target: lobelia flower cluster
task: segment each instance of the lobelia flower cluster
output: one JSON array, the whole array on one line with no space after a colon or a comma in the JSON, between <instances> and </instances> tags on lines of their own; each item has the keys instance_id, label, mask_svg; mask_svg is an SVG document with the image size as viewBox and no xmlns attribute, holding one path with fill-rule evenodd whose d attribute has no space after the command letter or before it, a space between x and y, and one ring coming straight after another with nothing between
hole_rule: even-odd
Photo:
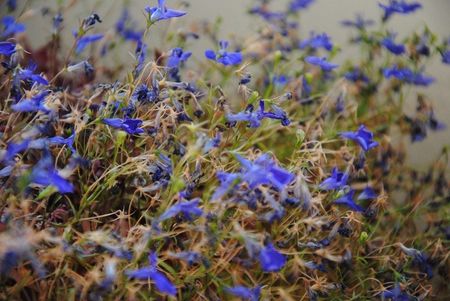
<instances>
[{"instance_id":1,"label":"lobelia flower cluster","mask_svg":"<svg viewBox=\"0 0 450 301\"><path fill-rule=\"evenodd\" d=\"M353 32L350 42L362 48L361 60L335 64L335 56L341 49L327 32L313 32L305 36L300 33L299 17L315 4L315 0L291 0L283 10L273 10L269 0L256 0L247 8L250 16L262 19L261 28L250 39L237 35L232 42L219 35L216 23L202 22L202 26L183 23L191 8L183 2L157 0L142 8L143 20L135 19L126 6L115 21L105 12L88 12L75 29L66 21L79 1L42 10L12 0L0 5L9 14L1 18L0 35L0 146L0 299L153 300L328 300L437 300L446 294L449 238L448 213L449 204L448 148L444 148L427 171L418 171L405 162L405 134L414 142L425 140L429 130L446 130L427 95L410 91L411 86L427 87L441 79L427 75L425 68L432 56L449 65L450 40L441 40L427 28L400 40L390 28L390 20L419 11L425 3L402 0L380 1L380 21L368 20L360 14L340 24ZM31 48L26 28L32 21L23 6L47 20L51 29L48 43L37 49ZM402 111L406 96L416 96L418 104L415 117ZM166 28L160 45L152 39L160 24ZM134 54L126 63L116 59L124 51ZM207 40L211 48L198 52L200 38ZM64 45L63 36L69 37L72 45Z\"/></svg>"}]
</instances>

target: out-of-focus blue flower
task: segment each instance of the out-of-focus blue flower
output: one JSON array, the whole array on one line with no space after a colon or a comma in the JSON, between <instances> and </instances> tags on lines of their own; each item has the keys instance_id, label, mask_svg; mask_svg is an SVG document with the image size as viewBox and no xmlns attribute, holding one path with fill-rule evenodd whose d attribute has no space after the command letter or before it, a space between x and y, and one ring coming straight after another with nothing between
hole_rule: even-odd
<instances>
[{"instance_id":1,"label":"out-of-focus blue flower","mask_svg":"<svg viewBox=\"0 0 450 301\"><path fill-rule=\"evenodd\" d=\"M4 29L1 35L2 39L8 37L17 33L24 32L26 28L24 24L20 23L17 23L14 17L12 16L4 16L1 20L2 26L3 24Z\"/></svg>"},{"instance_id":2,"label":"out-of-focus blue flower","mask_svg":"<svg viewBox=\"0 0 450 301\"><path fill-rule=\"evenodd\" d=\"M7 42L0 42L0 53L1 55L10 56L16 52L16 45L15 43Z\"/></svg>"},{"instance_id":3,"label":"out-of-focus blue flower","mask_svg":"<svg viewBox=\"0 0 450 301\"><path fill-rule=\"evenodd\" d=\"M324 71L328 72L338 67L338 66L339 65L328 62L325 57L307 56L305 59L306 62L313 65L318 66Z\"/></svg>"},{"instance_id":4,"label":"out-of-focus blue flower","mask_svg":"<svg viewBox=\"0 0 450 301\"><path fill-rule=\"evenodd\" d=\"M17 112L34 112L41 111L45 113L50 113L51 111L46 107L45 106L44 102L46 97L50 94L50 91L46 90L39 93L34 96L30 99L25 99L11 106L11 109Z\"/></svg>"},{"instance_id":5,"label":"out-of-focus blue flower","mask_svg":"<svg viewBox=\"0 0 450 301\"><path fill-rule=\"evenodd\" d=\"M290 124L290 120L288 118L286 113L279 107L275 105L272 105L272 112L265 112L265 104L264 100L260 100L259 105L259 109L255 112L252 104L248 106L245 111L234 114L227 114L226 117L229 122L245 121L249 123L248 127L255 128L261 126L261 120L265 118L280 120L282 125L286 126Z\"/></svg>"},{"instance_id":6,"label":"out-of-focus blue flower","mask_svg":"<svg viewBox=\"0 0 450 301\"><path fill-rule=\"evenodd\" d=\"M359 212L363 212L364 210L362 207L355 203L354 199L353 198L355 191L351 189L347 193L337 199L332 202L335 204L340 205L344 205L350 208L351 210Z\"/></svg>"},{"instance_id":7,"label":"out-of-focus blue flower","mask_svg":"<svg viewBox=\"0 0 450 301\"><path fill-rule=\"evenodd\" d=\"M52 22L54 32L58 32L56 31L60 30L62 22L64 21L63 17L61 13L57 13L53 18L53 24Z\"/></svg>"},{"instance_id":8,"label":"out-of-focus blue flower","mask_svg":"<svg viewBox=\"0 0 450 301\"><path fill-rule=\"evenodd\" d=\"M447 50L443 52L442 55L442 62L446 64L449 64L450 66L450 50Z\"/></svg>"},{"instance_id":9,"label":"out-of-focus blue flower","mask_svg":"<svg viewBox=\"0 0 450 301\"><path fill-rule=\"evenodd\" d=\"M400 244L400 247L402 251L413 259L413 264L414 264L419 267L421 271L427 274L428 278L432 278L433 276L433 272L432 267L429 262L428 257L426 254L416 249L412 248L408 248L402 244Z\"/></svg>"},{"instance_id":10,"label":"out-of-focus blue flower","mask_svg":"<svg viewBox=\"0 0 450 301\"><path fill-rule=\"evenodd\" d=\"M108 125L115 128L120 129L132 135L137 135L143 133L144 133L144 131L140 126L142 125L143 121L139 119L134 119L128 118L124 119L114 118L104 118L103 122Z\"/></svg>"},{"instance_id":11,"label":"out-of-focus blue flower","mask_svg":"<svg viewBox=\"0 0 450 301\"><path fill-rule=\"evenodd\" d=\"M259 256L259 261L263 271L268 272L274 272L278 271L282 269L286 262L286 260L285 256L278 252L271 243L270 243L265 246L265 247L261 249Z\"/></svg>"},{"instance_id":12,"label":"out-of-focus blue flower","mask_svg":"<svg viewBox=\"0 0 450 301\"><path fill-rule=\"evenodd\" d=\"M131 99L135 102L138 101L143 103L150 102L154 102L156 101L158 97L158 93L157 89L150 89L144 84L140 84L135 90L132 95Z\"/></svg>"},{"instance_id":13,"label":"out-of-focus blue flower","mask_svg":"<svg viewBox=\"0 0 450 301\"><path fill-rule=\"evenodd\" d=\"M309 261L304 263L304 266L308 268L308 269L321 271L322 272L326 272L325 266L322 264L318 264L312 261Z\"/></svg>"},{"instance_id":14,"label":"out-of-focus blue flower","mask_svg":"<svg viewBox=\"0 0 450 301\"><path fill-rule=\"evenodd\" d=\"M30 66L24 69L20 69L18 73L17 74L17 78L22 81L30 81L33 83L35 83L43 85L48 85L48 81L46 79L39 75L34 73L35 69L36 69L36 65L32 64Z\"/></svg>"},{"instance_id":15,"label":"out-of-focus blue flower","mask_svg":"<svg viewBox=\"0 0 450 301\"><path fill-rule=\"evenodd\" d=\"M45 186L53 186L57 188L60 193L72 193L74 190L74 186L67 180L60 176L58 172L54 167L53 161L50 154L45 154L43 158L35 165L30 175L30 182Z\"/></svg>"},{"instance_id":16,"label":"out-of-focus blue flower","mask_svg":"<svg viewBox=\"0 0 450 301\"><path fill-rule=\"evenodd\" d=\"M347 184L348 178L349 177L348 173L340 172L337 168L337 167L332 168L332 172L331 176L324 180L319 186L320 189L325 190L335 190L344 188Z\"/></svg>"},{"instance_id":17,"label":"out-of-focus blue flower","mask_svg":"<svg viewBox=\"0 0 450 301\"><path fill-rule=\"evenodd\" d=\"M75 52L78 54L80 54L88 45L97 41L98 41L103 38L104 35L102 34L93 34L91 35L87 35L83 36L77 40Z\"/></svg>"},{"instance_id":18,"label":"out-of-focus blue flower","mask_svg":"<svg viewBox=\"0 0 450 301\"><path fill-rule=\"evenodd\" d=\"M129 270L125 272L128 277L140 280L146 280L151 279L155 284L157 288L161 293L165 293L169 295L175 296L177 292L176 288L170 280L162 273L157 270L157 257L156 253L151 252L149 256L149 262L150 262L149 266L145 267L135 270Z\"/></svg>"},{"instance_id":19,"label":"out-of-focus blue flower","mask_svg":"<svg viewBox=\"0 0 450 301\"><path fill-rule=\"evenodd\" d=\"M149 19L151 23L153 23L162 20L179 17L186 15L186 12L180 11L178 10L168 9L165 4L165 0L158 0L158 6L156 7L151 7L147 6L145 9L146 11L149 15Z\"/></svg>"},{"instance_id":20,"label":"out-of-focus blue flower","mask_svg":"<svg viewBox=\"0 0 450 301\"><path fill-rule=\"evenodd\" d=\"M384 291L381 293L381 297L386 300L399 301L407 301L411 300L410 296L407 294L401 291L400 285L397 282L392 290L388 290Z\"/></svg>"},{"instance_id":21,"label":"out-of-focus blue flower","mask_svg":"<svg viewBox=\"0 0 450 301\"><path fill-rule=\"evenodd\" d=\"M374 199L378 197L374 190L371 187L367 186L359 195L357 199L358 200L365 200Z\"/></svg>"},{"instance_id":22,"label":"out-of-focus blue flower","mask_svg":"<svg viewBox=\"0 0 450 301\"><path fill-rule=\"evenodd\" d=\"M220 186L216 189L212 197L212 200L215 200L221 197L234 188L240 178L239 174L223 172L220 171L216 173L216 177L218 178L220 182Z\"/></svg>"},{"instance_id":23,"label":"out-of-focus blue flower","mask_svg":"<svg viewBox=\"0 0 450 301\"><path fill-rule=\"evenodd\" d=\"M356 132L341 132L340 135L343 138L352 140L358 143L363 150L367 152L369 150L377 146L378 146L378 142L374 141L373 138L373 133L366 129L365 125L360 125L360 126Z\"/></svg>"},{"instance_id":24,"label":"out-of-focus blue flower","mask_svg":"<svg viewBox=\"0 0 450 301\"><path fill-rule=\"evenodd\" d=\"M364 17L360 14L356 14L355 19L356 20L344 20L340 23L344 26L349 27L353 27L360 30L365 29L365 28L374 24L374 21L372 20L362 18Z\"/></svg>"},{"instance_id":25,"label":"out-of-focus blue flower","mask_svg":"<svg viewBox=\"0 0 450 301\"><path fill-rule=\"evenodd\" d=\"M261 285L254 288L249 288L242 286L235 286L233 287L224 288L226 292L237 297L239 297L245 300L254 301L259 301L261 289Z\"/></svg>"},{"instance_id":26,"label":"out-of-focus blue flower","mask_svg":"<svg viewBox=\"0 0 450 301\"><path fill-rule=\"evenodd\" d=\"M283 189L296 177L292 173L282 168L277 166L275 162L272 160L268 154L264 154L260 156L253 162L250 161L236 154L236 158L240 163L243 168L241 174L241 178L246 181L249 185L251 189L263 184L269 184L281 191Z\"/></svg>"},{"instance_id":27,"label":"out-of-focus blue flower","mask_svg":"<svg viewBox=\"0 0 450 301\"><path fill-rule=\"evenodd\" d=\"M290 10L294 12L296 12L307 8L316 0L292 0L289 5Z\"/></svg>"},{"instance_id":28,"label":"out-of-focus blue flower","mask_svg":"<svg viewBox=\"0 0 450 301\"><path fill-rule=\"evenodd\" d=\"M410 84L422 86L427 86L434 82L435 80L433 77L427 76L421 73L417 73L405 67L406 68L400 68L396 66L392 66L394 67L386 68L384 69L383 73L386 78L390 78L393 77L398 79L399 80Z\"/></svg>"},{"instance_id":29,"label":"out-of-focus blue flower","mask_svg":"<svg viewBox=\"0 0 450 301\"><path fill-rule=\"evenodd\" d=\"M408 14L413 12L417 10L418 9L423 8L421 4L417 2L411 2L409 3L404 0L390 0L389 4L385 5L386 4L379 3L379 6L384 10L383 21L385 21L389 19L391 15L396 14L394 13L403 14Z\"/></svg>"},{"instance_id":30,"label":"out-of-focus blue flower","mask_svg":"<svg viewBox=\"0 0 450 301\"><path fill-rule=\"evenodd\" d=\"M203 210L202 209L198 207L201 200L197 198L190 201L182 201L168 208L158 219L159 222L169 219L181 213L189 219L192 219L193 216L199 216L203 214Z\"/></svg>"},{"instance_id":31,"label":"out-of-focus blue flower","mask_svg":"<svg viewBox=\"0 0 450 301\"><path fill-rule=\"evenodd\" d=\"M271 11L264 5L259 5L261 6L256 6L251 9L250 9L249 13L251 14L255 14L260 16L267 21L280 20L284 18L286 18L286 14L283 12L275 12Z\"/></svg>"},{"instance_id":32,"label":"out-of-focus blue flower","mask_svg":"<svg viewBox=\"0 0 450 301\"><path fill-rule=\"evenodd\" d=\"M9 11L13 11L16 10L17 6L17 0L7 0L7 4L8 8Z\"/></svg>"},{"instance_id":33,"label":"out-of-focus blue flower","mask_svg":"<svg viewBox=\"0 0 450 301\"><path fill-rule=\"evenodd\" d=\"M70 72L75 72L80 70L84 73L86 77L91 77L93 74L95 70L94 67L87 61L85 60L78 63L69 65L67 68L67 71Z\"/></svg>"},{"instance_id":34,"label":"out-of-focus blue flower","mask_svg":"<svg viewBox=\"0 0 450 301\"><path fill-rule=\"evenodd\" d=\"M446 124L438 120L437 119L433 110L431 110L428 114L428 125L432 130L437 131L446 129Z\"/></svg>"},{"instance_id":35,"label":"out-of-focus blue flower","mask_svg":"<svg viewBox=\"0 0 450 301\"><path fill-rule=\"evenodd\" d=\"M192 54L192 52L184 52L182 48L173 48L170 52L170 54L167 61L167 65L165 65L169 68L178 68L181 63L186 61Z\"/></svg>"},{"instance_id":36,"label":"out-of-focus blue flower","mask_svg":"<svg viewBox=\"0 0 450 301\"><path fill-rule=\"evenodd\" d=\"M403 54L405 51L405 46L401 44L396 44L394 40L394 36L393 35L389 35L389 36L382 39L381 41L381 45L382 45L393 54L398 55Z\"/></svg>"},{"instance_id":37,"label":"out-of-focus blue flower","mask_svg":"<svg viewBox=\"0 0 450 301\"><path fill-rule=\"evenodd\" d=\"M55 136L48 139L49 144L60 145L66 145L74 154L76 151L73 146L75 137L75 133L70 136L66 138L61 137L59 136Z\"/></svg>"},{"instance_id":38,"label":"out-of-focus blue flower","mask_svg":"<svg viewBox=\"0 0 450 301\"><path fill-rule=\"evenodd\" d=\"M84 31L86 31L97 23L101 23L102 21L97 13L93 13L87 17L83 20L83 22L82 26Z\"/></svg>"},{"instance_id":39,"label":"out-of-focus blue flower","mask_svg":"<svg viewBox=\"0 0 450 301\"><path fill-rule=\"evenodd\" d=\"M227 52L226 49L227 49L229 44L228 41L221 40L219 43L219 49L217 53L210 49L209 49L205 51L205 55L208 59L216 61L226 66L231 65L237 65L241 63L242 61L242 54L239 52Z\"/></svg>"},{"instance_id":40,"label":"out-of-focus blue flower","mask_svg":"<svg viewBox=\"0 0 450 301\"><path fill-rule=\"evenodd\" d=\"M344 76L347 80L354 82L361 81L368 83L370 81L368 77L364 74L362 70L357 67L354 67L353 69L345 73Z\"/></svg>"},{"instance_id":41,"label":"out-of-focus blue flower","mask_svg":"<svg viewBox=\"0 0 450 301\"><path fill-rule=\"evenodd\" d=\"M6 162L11 160L19 153L23 151L28 149L29 144L31 140L30 139L26 139L21 142L16 144L16 143L11 142L7 145L6 152L1 160Z\"/></svg>"},{"instance_id":42,"label":"out-of-focus blue flower","mask_svg":"<svg viewBox=\"0 0 450 301\"><path fill-rule=\"evenodd\" d=\"M299 48L302 49L309 47L315 49L323 48L327 50L327 51L331 51L333 47L333 43L332 43L331 39L326 33L318 34L310 33L310 38L303 41L299 43Z\"/></svg>"},{"instance_id":43,"label":"out-of-focus blue flower","mask_svg":"<svg viewBox=\"0 0 450 301\"><path fill-rule=\"evenodd\" d=\"M142 40L143 35L144 31L140 30L135 30L132 25L127 26L127 22L129 18L129 13L127 9L124 9L121 16L115 25L116 31L119 34L126 40L130 40L138 42Z\"/></svg>"}]
</instances>

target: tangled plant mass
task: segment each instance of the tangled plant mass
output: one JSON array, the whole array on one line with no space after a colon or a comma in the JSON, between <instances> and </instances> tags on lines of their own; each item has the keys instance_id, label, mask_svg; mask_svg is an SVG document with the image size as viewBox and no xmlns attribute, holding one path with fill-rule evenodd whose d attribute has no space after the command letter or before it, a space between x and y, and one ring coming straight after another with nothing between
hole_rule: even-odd
<instances>
[{"instance_id":1,"label":"tangled plant mass","mask_svg":"<svg viewBox=\"0 0 450 301\"><path fill-rule=\"evenodd\" d=\"M142 9L146 20L134 19L125 7L113 30L105 31L102 14L88 12L76 29L64 19L76 1L59 1L55 7L42 9L8 0L1 4L2 11L10 13L1 18L0 139L0 300L433 300L449 299L449 212L448 151L445 147L427 171L417 171L405 163L405 150L399 142L407 134L414 143L425 139L429 130L446 130L427 95L410 87L431 85L440 79L427 75L426 66L433 59L449 65L450 40L439 38L428 29L397 39L389 24L392 18L407 18L423 6L410 0L380 0L380 20L367 20L361 15L341 23L352 32L351 45L361 48L361 58L338 65L334 58L340 50L327 33L300 34L298 19L316 1L292 0L284 10L271 10L270 1L249 1L243 5L252 17L264 20L250 39L241 36L230 42L220 35L215 22L177 30L191 7L176 1L152 1ZM51 17L52 33L49 42L37 50L30 47L24 20L32 13ZM151 41L155 23L172 23L164 38L166 49ZM115 50L134 51L133 64L105 63ZM403 114L404 97L417 92L417 111L415 117ZM193 50L200 36L210 40L210 47L199 53ZM64 48L62 37L72 28L71 45Z\"/></svg>"}]
</instances>

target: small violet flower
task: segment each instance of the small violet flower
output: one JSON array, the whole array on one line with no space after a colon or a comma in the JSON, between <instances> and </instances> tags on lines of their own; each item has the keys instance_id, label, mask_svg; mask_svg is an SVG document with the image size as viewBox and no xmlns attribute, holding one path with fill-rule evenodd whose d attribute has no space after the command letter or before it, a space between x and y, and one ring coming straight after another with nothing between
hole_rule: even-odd
<instances>
[{"instance_id":1,"label":"small violet flower","mask_svg":"<svg viewBox=\"0 0 450 301\"><path fill-rule=\"evenodd\" d=\"M320 67L323 71L327 72L332 70L338 67L339 65L328 62L325 57L307 56L305 59L306 62L312 65L314 65Z\"/></svg>"},{"instance_id":2,"label":"small violet flower","mask_svg":"<svg viewBox=\"0 0 450 301\"><path fill-rule=\"evenodd\" d=\"M16 44L9 42L0 42L0 55L10 56L16 52Z\"/></svg>"},{"instance_id":3,"label":"small violet flower","mask_svg":"<svg viewBox=\"0 0 450 301\"><path fill-rule=\"evenodd\" d=\"M2 39L8 37L17 33L24 32L26 28L24 24L20 23L17 23L14 17L12 16L4 16L1 20L2 26L3 24L4 29L1 35Z\"/></svg>"},{"instance_id":4,"label":"small violet flower","mask_svg":"<svg viewBox=\"0 0 450 301\"><path fill-rule=\"evenodd\" d=\"M116 128L124 131L131 135L135 135L144 133L144 131L140 126L142 125L143 121L139 119L133 119L125 118L127 119L111 118L106 118L102 121L106 124L114 128Z\"/></svg>"},{"instance_id":5,"label":"small violet flower","mask_svg":"<svg viewBox=\"0 0 450 301\"><path fill-rule=\"evenodd\" d=\"M407 294L401 291L400 285L397 282L395 286L392 290L386 290L381 293L381 297L385 300L400 301L407 301L411 300L410 296Z\"/></svg>"},{"instance_id":6,"label":"small violet flower","mask_svg":"<svg viewBox=\"0 0 450 301\"><path fill-rule=\"evenodd\" d=\"M33 183L45 186L53 186L57 188L60 193L71 193L74 191L74 187L71 183L61 176L58 172L54 167L53 160L49 154L45 154L43 158L36 164L31 173L30 178L30 182Z\"/></svg>"},{"instance_id":7,"label":"small violet flower","mask_svg":"<svg viewBox=\"0 0 450 301\"><path fill-rule=\"evenodd\" d=\"M405 51L405 46L401 44L396 44L394 40L394 36L393 35L389 35L389 36L382 39L380 43L383 46L392 53L396 55L400 55L404 53Z\"/></svg>"},{"instance_id":8,"label":"small violet flower","mask_svg":"<svg viewBox=\"0 0 450 301\"><path fill-rule=\"evenodd\" d=\"M227 49L229 44L228 41L223 40L219 42L219 46L220 48L217 52L217 53L210 49L206 50L205 53L206 58L216 61L226 66L231 65L237 65L241 63L242 61L242 54L239 52L227 52L226 49Z\"/></svg>"},{"instance_id":9,"label":"small violet flower","mask_svg":"<svg viewBox=\"0 0 450 301\"><path fill-rule=\"evenodd\" d=\"M34 112L41 111L45 113L50 113L51 111L46 107L44 103L45 99L50 93L50 91L46 90L48 91L43 91L37 94L30 99L25 99L11 106L11 109L17 112Z\"/></svg>"},{"instance_id":10,"label":"small violet flower","mask_svg":"<svg viewBox=\"0 0 450 301\"><path fill-rule=\"evenodd\" d=\"M340 172L336 167L332 169L332 173L331 176L324 180L319 186L320 189L325 190L336 190L344 188L347 184L348 178L349 176L347 172Z\"/></svg>"},{"instance_id":11,"label":"small violet flower","mask_svg":"<svg viewBox=\"0 0 450 301\"><path fill-rule=\"evenodd\" d=\"M259 261L263 271L268 272L276 272L282 269L286 262L286 260L285 256L278 252L271 243L270 243L265 246L265 247L261 249L259 256Z\"/></svg>"},{"instance_id":12,"label":"small violet flower","mask_svg":"<svg viewBox=\"0 0 450 301\"><path fill-rule=\"evenodd\" d=\"M184 214L188 219L192 219L192 216L200 216L204 213L202 209L198 207L200 202L200 198L199 200L198 198L190 201L182 201L170 207L158 218L158 222L162 222L163 221L171 218L179 214L180 213Z\"/></svg>"},{"instance_id":13,"label":"small violet flower","mask_svg":"<svg viewBox=\"0 0 450 301\"><path fill-rule=\"evenodd\" d=\"M251 289L243 286L235 286L233 287L224 288L226 292L237 297L239 297L245 300L252 301L258 301L260 298L261 287L259 286L256 287Z\"/></svg>"},{"instance_id":14,"label":"small violet flower","mask_svg":"<svg viewBox=\"0 0 450 301\"><path fill-rule=\"evenodd\" d=\"M126 271L126 275L130 278L141 280L146 280L151 279L155 284L157 288L161 293L165 293L169 295L175 296L177 292L176 288L170 280L162 273L157 270L157 257L156 253L151 252L149 256L149 266L145 267L135 270L130 270Z\"/></svg>"},{"instance_id":15,"label":"small violet flower","mask_svg":"<svg viewBox=\"0 0 450 301\"><path fill-rule=\"evenodd\" d=\"M364 17L360 14L356 14L355 19L356 20L345 20L341 22L342 25L346 27L353 27L360 30L365 29L365 28L374 24L374 21L372 20L362 18Z\"/></svg>"},{"instance_id":16,"label":"small violet flower","mask_svg":"<svg viewBox=\"0 0 450 301\"><path fill-rule=\"evenodd\" d=\"M170 9L167 8L165 4L165 0L158 0L158 6L156 7L151 7L147 6L145 9L146 11L149 15L149 19L151 23L154 23L158 21L179 17L186 15L186 12Z\"/></svg>"},{"instance_id":17,"label":"small violet flower","mask_svg":"<svg viewBox=\"0 0 450 301\"><path fill-rule=\"evenodd\" d=\"M331 42L331 38L325 33L315 35L314 33L310 33L310 38L303 41L299 43L299 48L302 49L309 47L316 50L320 48L323 48L328 51L331 51L333 47L333 43Z\"/></svg>"},{"instance_id":18,"label":"small violet flower","mask_svg":"<svg viewBox=\"0 0 450 301\"><path fill-rule=\"evenodd\" d=\"M415 2L411 2L409 3L404 0L390 0L389 4L385 5L386 4L379 3L379 6L384 10L383 21L387 21L390 17L392 15L396 13L399 14L408 14L413 12L422 7L421 3Z\"/></svg>"},{"instance_id":19,"label":"small violet flower","mask_svg":"<svg viewBox=\"0 0 450 301\"><path fill-rule=\"evenodd\" d=\"M296 12L307 8L312 4L313 4L315 0L292 0L289 5L289 9L294 12Z\"/></svg>"},{"instance_id":20,"label":"small violet flower","mask_svg":"<svg viewBox=\"0 0 450 301\"><path fill-rule=\"evenodd\" d=\"M407 68L401 68L394 66L389 68L385 68L383 72L385 78L389 78L393 77L397 79L406 83L421 86L428 86L436 80L432 77L430 77L423 74L415 72Z\"/></svg>"},{"instance_id":21,"label":"small violet flower","mask_svg":"<svg viewBox=\"0 0 450 301\"><path fill-rule=\"evenodd\" d=\"M342 196L332 202L335 204L340 205L344 205L348 207L352 210L358 212L363 212L364 210L362 207L355 203L355 202L353 199L353 198L355 191L351 189L351 190Z\"/></svg>"},{"instance_id":22,"label":"small violet flower","mask_svg":"<svg viewBox=\"0 0 450 301\"><path fill-rule=\"evenodd\" d=\"M91 34L93 35L89 35L83 36L77 40L75 52L78 54L80 54L88 45L97 41L98 41L103 38L103 34Z\"/></svg>"},{"instance_id":23,"label":"small violet flower","mask_svg":"<svg viewBox=\"0 0 450 301\"><path fill-rule=\"evenodd\" d=\"M360 125L360 126L356 132L341 132L340 134L343 138L352 140L358 143L362 149L366 152L371 149L377 146L378 146L378 142L374 141L373 138L373 133L367 130L367 129L364 125Z\"/></svg>"}]
</instances>

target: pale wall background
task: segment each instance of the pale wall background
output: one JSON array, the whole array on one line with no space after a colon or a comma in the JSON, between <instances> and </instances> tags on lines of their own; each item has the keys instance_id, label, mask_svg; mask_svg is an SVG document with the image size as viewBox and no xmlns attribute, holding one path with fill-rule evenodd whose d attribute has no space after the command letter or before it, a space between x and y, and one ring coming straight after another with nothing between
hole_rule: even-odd
<instances>
[{"instance_id":1,"label":"pale wall background","mask_svg":"<svg viewBox=\"0 0 450 301\"><path fill-rule=\"evenodd\" d=\"M344 46L350 35L349 31L339 25L340 20L353 18L354 14L358 12L362 13L367 17L378 20L381 13L376 0L318 0L310 8L301 14L301 32L303 36L308 35L311 30L318 32L326 32L333 37L334 42ZM260 21L256 18L249 18L245 13L254 2L249 0L192 0L185 2L190 6L185 8L188 12L187 16L181 20L171 23L171 28L176 28L200 19L215 20L220 15L223 19L221 35L225 39L233 36L242 37L250 35L256 30ZM93 11L97 12L104 21L99 28L110 29L120 15L124 3L131 12L141 28L145 26L143 10L146 5L155 5L156 0L149 1L135 0L124 1L120 0L78 0L68 14L65 15L66 33L66 39L71 40L70 29L75 27L79 21ZM422 0L423 9L409 16L395 15L388 23L389 28L399 33L400 38L413 31L421 31L425 22L436 33L442 37L450 38L450 0ZM444 121L450 129L450 66L442 64L438 61L431 63L427 70L429 74L437 78L437 82L430 88L425 91L433 100L438 119ZM428 165L439 153L443 146L450 145L450 130L439 132L430 132L428 138L422 142L410 144L408 136L403 139L408 148L408 161L417 167L422 168ZM19 6L35 9L36 14L26 19L28 33L34 45L42 44L50 34L50 17L42 17L38 11L44 6L55 7L57 0L18 0ZM213 46L201 40L193 47L194 55L201 60L204 48ZM341 61L355 54L354 50L344 50L336 60ZM156 43L160 34L152 32L148 40L150 47ZM286 6L288 1L275 0L271 6L275 9ZM415 102L412 98L407 104L406 112L414 112ZM175 0L167 0L168 7L176 7L181 1ZM160 22L156 29L160 31L166 30L167 22ZM5 13L2 5L0 15ZM123 56L128 57L128 52L124 51ZM70 3L66 0L62 3ZM388 0L380 0L381 3Z\"/></svg>"}]
</instances>

